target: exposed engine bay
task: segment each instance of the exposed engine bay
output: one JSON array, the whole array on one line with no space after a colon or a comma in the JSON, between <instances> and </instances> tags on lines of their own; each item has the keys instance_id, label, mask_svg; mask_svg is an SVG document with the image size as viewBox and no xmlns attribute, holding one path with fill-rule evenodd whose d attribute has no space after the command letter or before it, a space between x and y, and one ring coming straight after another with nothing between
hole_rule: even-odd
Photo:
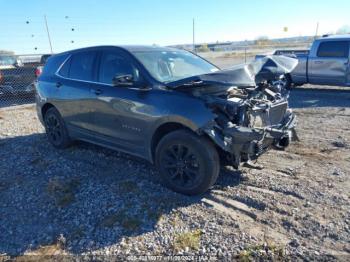
<instances>
[{"instance_id":1,"label":"exposed engine bay","mask_svg":"<svg viewBox=\"0 0 350 262\"><path fill-rule=\"evenodd\" d=\"M216 117L199 131L208 135L221 150L231 165L238 168L241 163L255 159L271 147L283 149L289 145L290 141L296 138L295 127L296 119L291 109L288 108L288 101L289 91L283 87L283 77L295 68L298 63L295 59L284 57L266 57L263 61L259 61L230 70L220 71L216 73L193 77L185 81L179 82L177 87L187 91L191 91L193 95L202 98Z\"/></svg>"}]
</instances>

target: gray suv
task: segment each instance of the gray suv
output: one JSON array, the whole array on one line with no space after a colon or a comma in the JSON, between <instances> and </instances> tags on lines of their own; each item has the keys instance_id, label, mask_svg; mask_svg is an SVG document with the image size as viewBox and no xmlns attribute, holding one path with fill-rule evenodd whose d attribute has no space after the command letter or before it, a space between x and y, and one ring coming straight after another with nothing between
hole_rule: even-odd
<instances>
[{"instance_id":1,"label":"gray suv","mask_svg":"<svg viewBox=\"0 0 350 262\"><path fill-rule=\"evenodd\" d=\"M247 65L224 71L191 52L169 48L137 46L99 46L70 51L54 55L49 58L36 84L36 99L38 116L45 127L48 139L57 148L65 148L74 140L82 140L121 151L146 159L157 166L163 182L167 186L177 192L190 195L203 193L214 184L219 174L220 164L231 165L237 168L241 164L255 159L270 147L281 149L286 147L293 136L295 123L295 116L288 107L288 92L280 85L279 77L293 69L297 62L292 58L267 57L254 64Z\"/></svg>"}]
</instances>

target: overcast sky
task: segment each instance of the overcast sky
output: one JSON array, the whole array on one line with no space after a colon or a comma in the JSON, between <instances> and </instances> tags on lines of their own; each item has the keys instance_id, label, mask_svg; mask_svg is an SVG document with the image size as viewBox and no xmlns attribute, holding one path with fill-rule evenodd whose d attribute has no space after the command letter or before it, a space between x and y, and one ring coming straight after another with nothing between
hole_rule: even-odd
<instances>
[{"instance_id":1,"label":"overcast sky","mask_svg":"<svg viewBox=\"0 0 350 262\"><path fill-rule=\"evenodd\" d=\"M44 15L46 14L54 52L59 52L79 47L106 44L153 44L166 45L188 43L192 43L192 18L195 18L196 30L196 42L201 43L220 41L230 41L252 39L262 35L272 38L307 35L315 35L317 21L319 24L319 33L323 34L336 30L343 25L350 24L349 18L350 0L282 0L251 0L247 1L229 0L126 0L122 1L102 0L0 0L1 13L0 18L0 49L12 50L19 54L28 53L49 53L49 45L44 22ZM284 32L283 27L288 27L288 31Z\"/></svg>"}]
</instances>

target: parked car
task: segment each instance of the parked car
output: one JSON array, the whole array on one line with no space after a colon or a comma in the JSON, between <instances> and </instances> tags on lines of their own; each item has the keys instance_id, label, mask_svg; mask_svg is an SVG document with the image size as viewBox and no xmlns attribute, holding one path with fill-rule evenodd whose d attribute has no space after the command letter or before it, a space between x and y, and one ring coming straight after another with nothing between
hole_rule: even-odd
<instances>
[{"instance_id":1,"label":"parked car","mask_svg":"<svg viewBox=\"0 0 350 262\"><path fill-rule=\"evenodd\" d=\"M34 95L34 82L41 72L43 66L47 60L50 55L42 55L39 62L24 63L15 55L0 55L0 95L3 94L7 95L10 94L14 95L21 94L25 94Z\"/></svg>"},{"instance_id":2,"label":"parked car","mask_svg":"<svg viewBox=\"0 0 350 262\"><path fill-rule=\"evenodd\" d=\"M25 67L22 62L17 56L11 55L0 55L0 94L8 94L29 93L33 93L34 89L33 85L34 77L34 68Z\"/></svg>"},{"instance_id":3,"label":"parked car","mask_svg":"<svg viewBox=\"0 0 350 262\"><path fill-rule=\"evenodd\" d=\"M327 35L314 41L310 50L277 50L274 55L284 55L299 59L298 66L289 74L287 74L285 78L286 86L289 87L293 84L296 85L302 85L307 83L321 85L350 86L350 76L349 51L350 35L339 35L329 36ZM260 59L263 55L258 55L255 59Z\"/></svg>"},{"instance_id":4,"label":"parked car","mask_svg":"<svg viewBox=\"0 0 350 262\"><path fill-rule=\"evenodd\" d=\"M36 100L38 116L45 127L48 139L56 148L65 148L74 140L82 140L128 153L146 159L157 166L164 184L175 191L190 195L202 193L215 183L218 176L221 164L228 164L238 168L240 164L253 160L273 146L282 149L286 147L292 137L295 124L295 116L288 107L288 93L274 81L281 75L289 72L298 64L295 59L280 57L267 57L253 64L224 71L198 56L187 51L169 48L137 46L103 46L75 50L57 54L49 58L36 85Z\"/></svg>"},{"instance_id":5,"label":"parked car","mask_svg":"<svg viewBox=\"0 0 350 262\"><path fill-rule=\"evenodd\" d=\"M41 57L39 66L36 67L35 72L35 77L38 78L42 72L43 68L46 63L48 59L51 55L52 54L45 54L47 55L42 55Z\"/></svg>"}]
</instances>

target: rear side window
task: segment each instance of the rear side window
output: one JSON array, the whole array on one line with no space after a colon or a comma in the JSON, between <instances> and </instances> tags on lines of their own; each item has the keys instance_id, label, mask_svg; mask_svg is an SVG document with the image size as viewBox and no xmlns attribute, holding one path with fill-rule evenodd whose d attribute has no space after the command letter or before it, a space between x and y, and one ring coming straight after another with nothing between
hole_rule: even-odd
<instances>
[{"instance_id":1,"label":"rear side window","mask_svg":"<svg viewBox=\"0 0 350 262\"><path fill-rule=\"evenodd\" d=\"M94 71L93 73L95 59L96 57L96 53L94 52L80 52L82 53L73 54L69 60L70 65L69 74L69 78L74 79L81 80L92 81L94 77Z\"/></svg>"},{"instance_id":2,"label":"rear side window","mask_svg":"<svg viewBox=\"0 0 350 262\"><path fill-rule=\"evenodd\" d=\"M329 42L324 42L320 43L317 54L318 57L336 57L347 58L349 54L349 43L346 41L327 41Z\"/></svg>"}]
</instances>

